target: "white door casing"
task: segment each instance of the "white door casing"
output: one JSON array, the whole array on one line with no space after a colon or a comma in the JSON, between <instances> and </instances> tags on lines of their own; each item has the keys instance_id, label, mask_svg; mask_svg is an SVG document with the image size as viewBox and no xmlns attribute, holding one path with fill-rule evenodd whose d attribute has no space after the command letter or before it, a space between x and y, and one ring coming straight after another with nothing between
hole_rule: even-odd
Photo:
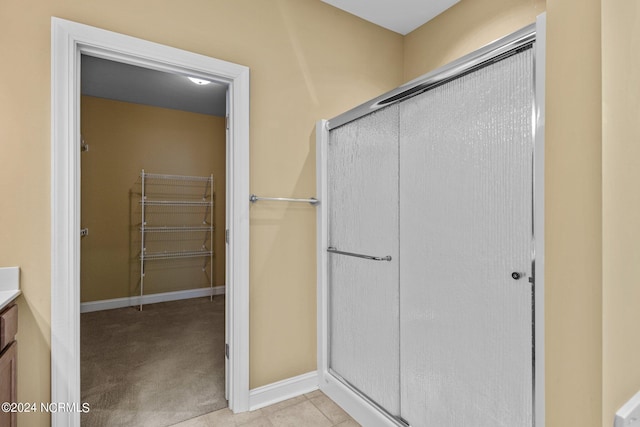
<instances>
[{"instance_id":1,"label":"white door casing","mask_svg":"<svg viewBox=\"0 0 640 427\"><path fill-rule=\"evenodd\" d=\"M51 141L51 402L80 403L80 136L80 56L84 54L167 72L199 77L227 85L229 94L228 108L229 122L227 150L227 226L230 232L227 248L226 289L228 323L226 334L230 352L227 382L229 405L234 412L243 412L249 409L249 314L248 309L249 293L249 69L244 66L81 24L53 17L51 23L52 32L51 65L52 92ZM51 413L52 426L80 426L80 413Z\"/></svg>"}]
</instances>

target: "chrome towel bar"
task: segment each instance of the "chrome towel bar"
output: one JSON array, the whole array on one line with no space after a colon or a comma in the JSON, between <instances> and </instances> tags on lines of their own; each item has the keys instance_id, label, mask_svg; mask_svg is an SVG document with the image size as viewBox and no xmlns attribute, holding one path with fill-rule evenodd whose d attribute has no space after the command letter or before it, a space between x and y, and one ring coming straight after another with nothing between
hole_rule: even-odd
<instances>
[{"instance_id":1,"label":"chrome towel bar","mask_svg":"<svg viewBox=\"0 0 640 427\"><path fill-rule=\"evenodd\" d=\"M317 205L319 202L319 200L312 198L305 199L291 198L281 198L265 197L261 197L254 195L256 194L251 194L250 198L250 202L254 203L258 201L275 201L298 202L304 202L309 203L312 205Z\"/></svg>"},{"instance_id":2,"label":"chrome towel bar","mask_svg":"<svg viewBox=\"0 0 640 427\"><path fill-rule=\"evenodd\" d=\"M379 261L391 261L392 257L390 256L380 257L348 252L338 250L334 247L328 247L327 252L343 255L361 258L370 260Z\"/></svg>"}]
</instances>

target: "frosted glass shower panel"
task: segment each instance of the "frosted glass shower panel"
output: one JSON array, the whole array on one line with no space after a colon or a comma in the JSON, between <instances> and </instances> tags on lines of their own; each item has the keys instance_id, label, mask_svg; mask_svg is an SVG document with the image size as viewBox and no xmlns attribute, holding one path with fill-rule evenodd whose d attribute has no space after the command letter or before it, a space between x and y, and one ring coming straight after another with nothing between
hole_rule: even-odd
<instances>
[{"instance_id":1,"label":"frosted glass shower panel","mask_svg":"<svg viewBox=\"0 0 640 427\"><path fill-rule=\"evenodd\" d=\"M329 366L332 371L366 396L392 413L399 413L399 365L398 214L398 106L393 106L331 131L328 148L328 202L330 207L328 217L328 245L342 251L378 257L391 256L391 261L379 261L332 253L328 254L330 354Z\"/></svg>"},{"instance_id":2,"label":"frosted glass shower panel","mask_svg":"<svg viewBox=\"0 0 640 427\"><path fill-rule=\"evenodd\" d=\"M532 425L532 286L530 282L532 255L533 49L528 49L456 79L400 104L400 181L401 335L400 344L402 417L414 427L443 426L507 427Z\"/></svg>"}]
</instances>

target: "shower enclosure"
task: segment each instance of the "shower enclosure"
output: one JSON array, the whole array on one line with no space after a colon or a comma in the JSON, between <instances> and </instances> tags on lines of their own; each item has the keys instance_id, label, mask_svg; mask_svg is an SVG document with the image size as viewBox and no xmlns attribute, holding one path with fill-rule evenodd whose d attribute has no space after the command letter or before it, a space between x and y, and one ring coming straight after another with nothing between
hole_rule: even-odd
<instances>
[{"instance_id":1,"label":"shower enclosure","mask_svg":"<svg viewBox=\"0 0 640 427\"><path fill-rule=\"evenodd\" d=\"M367 426L444 426L505 427L542 425L535 420L541 405L536 403L536 312L540 239L535 225L538 206L534 183L539 183L540 108L536 98L536 61L541 60L535 24L468 56L318 126L319 192L322 203L319 224L319 369L321 388Z\"/></svg>"}]
</instances>

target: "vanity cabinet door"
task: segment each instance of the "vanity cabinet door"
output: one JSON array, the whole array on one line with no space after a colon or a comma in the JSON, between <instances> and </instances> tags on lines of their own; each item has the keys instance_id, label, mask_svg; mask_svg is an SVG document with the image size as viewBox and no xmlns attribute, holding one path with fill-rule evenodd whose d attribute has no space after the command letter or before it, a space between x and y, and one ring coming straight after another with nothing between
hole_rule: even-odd
<instances>
[{"instance_id":1,"label":"vanity cabinet door","mask_svg":"<svg viewBox=\"0 0 640 427\"><path fill-rule=\"evenodd\" d=\"M10 344L15 340L15 336L17 332L18 318L18 306L14 304L4 310L0 314L0 353Z\"/></svg>"},{"instance_id":2,"label":"vanity cabinet door","mask_svg":"<svg viewBox=\"0 0 640 427\"><path fill-rule=\"evenodd\" d=\"M17 372L16 368L17 356L17 343L14 338L17 332L18 314L18 306L14 304L4 310L0 314L0 404L6 402L13 403L17 402ZM0 426L5 427L17 427L17 412L8 412L0 411Z\"/></svg>"},{"instance_id":3,"label":"vanity cabinet door","mask_svg":"<svg viewBox=\"0 0 640 427\"><path fill-rule=\"evenodd\" d=\"M17 372L16 368L17 352L17 342L13 341L0 355L0 402L17 402L16 386L17 380L16 376ZM17 412L8 412L0 411L0 426L13 427L17 426Z\"/></svg>"}]
</instances>

